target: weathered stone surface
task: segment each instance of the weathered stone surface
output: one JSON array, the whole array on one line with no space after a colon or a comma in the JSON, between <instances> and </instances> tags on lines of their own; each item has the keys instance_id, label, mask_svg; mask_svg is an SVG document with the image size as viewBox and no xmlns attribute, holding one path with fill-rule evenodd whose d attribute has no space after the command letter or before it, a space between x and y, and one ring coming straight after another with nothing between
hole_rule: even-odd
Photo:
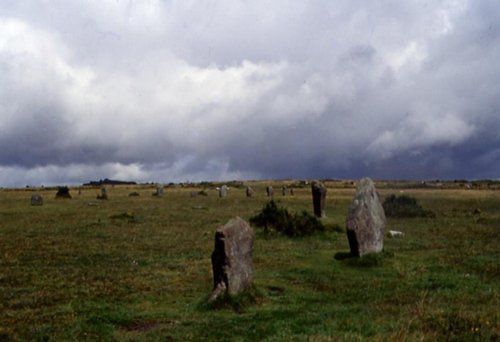
<instances>
[{"instance_id":1,"label":"weathered stone surface","mask_svg":"<svg viewBox=\"0 0 500 342\"><path fill-rule=\"evenodd\" d=\"M33 194L31 197L31 205L34 206L39 206L43 205L43 197L39 194Z\"/></svg>"},{"instance_id":2,"label":"weathered stone surface","mask_svg":"<svg viewBox=\"0 0 500 342\"><path fill-rule=\"evenodd\" d=\"M359 183L356 194L348 211L346 221L347 235L352 255L361 256L370 253L382 252L383 247L386 219L383 207L380 202L379 197L372 180L368 178L363 178Z\"/></svg>"},{"instance_id":3,"label":"weathered stone surface","mask_svg":"<svg viewBox=\"0 0 500 342\"><path fill-rule=\"evenodd\" d=\"M325 207L327 190L325 186L321 182L315 181L311 183L311 187L313 204L314 215L319 218L326 217Z\"/></svg>"},{"instance_id":4,"label":"weathered stone surface","mask_svg":"<svg viewBox=\"0 0 500 342\"><path fill-rule=\"evenodd\" d=\"M63 187L59 187L57 192L55 196L56 199L70 199L73 197L70 195L69 188L66 186L61 186Z\"/></svg>"},{"instance_id":5,"label":"weathered stone surface","mask_svg":"<svg viewBox=\"0 0 500 342\"><path fill-rule=\"evenodd\" d=\"M252 188L251 187L247 187L246 190L246 197L252 197L254 192Z\"/></svg>"},{"instance_id":6,"label":"weathered stone surface","mask_svg":"<svg viewBox=\"0 0 500 342\"><path fill-rule=\"evenodd\" d=\"M267 186L266 188L266 192L268 197L273 197L274 193L273 188L272 186Z\"/></svg>"},{"instance_id":7,"label":"weathered stone surface","mask_svg":"<svg viewBox=\"0 0 500 342\"><path fill-rule=\"evenodd\" d=\"M253 243L255 235L253 230L248 223L239 217L235 217L227 222L224 226L220 227L216 230L214 250L211 257L213 274L213 291L210 300L214 300L226 293L230 295L236 295L247 289L252 285L253 279L253 265L252 261Z\"/></svg>"},{"instance_id":8,"label":"weathered stone surface","mask_svg":"<svg viewBox=\"0 0 500 342\"><path fill-rule=\"evenodd\" d=\"M219 197L222 198L227 197L227 193L228 189L226 185L222 185L219 189Z\"/></svg>"}]
</instances>

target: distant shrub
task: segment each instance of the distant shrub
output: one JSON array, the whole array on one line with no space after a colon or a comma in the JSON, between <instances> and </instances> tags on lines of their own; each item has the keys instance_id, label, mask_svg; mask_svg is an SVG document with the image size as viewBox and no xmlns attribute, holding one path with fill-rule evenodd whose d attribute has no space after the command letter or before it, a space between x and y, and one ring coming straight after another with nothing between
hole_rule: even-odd
<instances>
[{"instance_id":1,"label":"distant shrub","mask_svg":"<svg viewBox=\"0 0 500 342\"><path fill-rule=\"evenodd\" d=\"M58 187L58 190L55 196L56 199L66 198L70 199L72 198L70 194L69 189L67 186L60 186L62 187Z\"/></svg>"},{"instance_id":2,"label":"distant shrub","mask_svg":"<svg viewBox=\"0 0 500 342\"><path fill-rule=\"evenodd\" d=\"M250 223L255 226L263 228L265 231L274 230L285 235L294 237L310 235L316 232L325 230L323 224L314 216L304 211L300 214L296 213L290 214L286 208L278 207L276 203L272 200L266 204L260 213L250 218Z\"/></svg>"},{"instance_id":3,"label":"distant shrub","mask_svg":"<svg viewBox=\"0 0 500 342\"><path fill-rule=\"evenodd\" d=\"M418 204L416 198L406 195L397 196L393 194L386 198L383 204L384 211L386 216L391 217L435 217L435 213L430 210L425 209Z\"/></svg>"}]
</instances>

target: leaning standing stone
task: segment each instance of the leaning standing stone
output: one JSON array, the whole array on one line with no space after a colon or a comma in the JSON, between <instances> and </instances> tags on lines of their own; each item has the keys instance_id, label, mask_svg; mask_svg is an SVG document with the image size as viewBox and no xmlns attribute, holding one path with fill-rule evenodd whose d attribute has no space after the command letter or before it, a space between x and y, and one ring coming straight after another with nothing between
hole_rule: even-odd
<instances>
[{"instance_id":1,"label":"leaning standing stone","mask_svg":"<svg viewBox=\"0 0 500 342\"><path fill-rule=\"evenodd\" d=\"M250 287L253 281L253 266L252 262L253 242L255 234L249 224L239 217L235 217L227 222L224 226L220 227L216 230L214 250L211 257L213 274L213 291L209 300L211 301L215 300L222 295L227 294L231 296L239 294Z\"/></svg>"},{"instance_id":2,"label":"leaning standing stone","mask_svg":"<svg viewBox=\"0 0 500 342\"><path fill-rule=\"evenodd\" d=\"M43 197L39 194L33 194L31 197L31 205L34 206L42 206L43 204Z\"/></svg>"},{"instance_id":3,"label":"leaning standing stone","mask_svg":"<svg viewBox=\"0 0 500 342\"><path fill-rule=\"evenodd\" d=\"M313 204L314 215L319 218L326 217L325 208L326 196L327 190L325 186L320 182L314 181L311 185Z\"/></svg>"},{"instance_id":4,"label":"leaning standing stone","mask_svg":"<svg viewBox=\"0 0 500 342\"><path fill-rule=\"evenodd\" d=\"M383 207L380 202L379 197L372 180L368 178L363 178L359 183L356 194L350 207L349 207L346 221L347 235L350 247L351 253L356 256L362 256L369 253L381 252L383 249L383 244L385 229L386 219Z\"/></svg>"}]
</instances>

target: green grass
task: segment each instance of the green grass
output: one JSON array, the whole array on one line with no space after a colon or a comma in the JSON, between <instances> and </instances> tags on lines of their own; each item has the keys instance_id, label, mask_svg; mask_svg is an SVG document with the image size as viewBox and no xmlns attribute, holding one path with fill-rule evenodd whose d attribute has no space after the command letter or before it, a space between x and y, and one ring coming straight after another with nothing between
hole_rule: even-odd
<instances>
[{"instance_id":1,"label":"green grass","mask_svg":"<svg viewBox=\"0 0 500 342\"><path fill-rule=\"evenodd\" d=\"M44 206L30 207L31 190L0 190L0 341L52 341L68 340L169 341L208 340L255 341L464 340L500 340L500 247L500 193L496 190L428 189L379 188L382 197L401 191L418 199L422 206L435 212L436 218L389 218L387 228L405 232L405 238L386 239L384 253L359 259L347 257L349 249L346 234L338 227L344 227L345 215L355 190L343 182L328 182L325 231L307 237L295 238L257 231L254 253L255 285L251 292L211 307L204 305L212 285L210 257L216 228L237 215L247 220L258 213L268 200L265 194L265 182L251 182L255 196L246 199L244 186L232 186L227 198L219 199L216 191L207 186L208 195L191 198L190 193L203 188L178 187L165 189L164 197L153 197L154 186L108 187L109 201L97 201L98 188L83 189L82 195L72 188L72 200L54 200L56 189L39 190L44 197ZM293 212L312 211L310 188L295 188L295 197L275 195L278 204ZM275 189L286 183L277 181L272 184ZM139 197L128 197L134 191L140 193Z\"/></svg>"}]
</instances>

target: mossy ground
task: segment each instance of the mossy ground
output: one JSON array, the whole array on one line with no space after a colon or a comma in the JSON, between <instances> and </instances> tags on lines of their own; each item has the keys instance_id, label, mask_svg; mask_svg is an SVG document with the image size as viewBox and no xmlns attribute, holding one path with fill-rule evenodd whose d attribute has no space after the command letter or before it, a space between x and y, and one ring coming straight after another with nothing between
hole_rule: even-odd
<instances>
[{"instance_id":1,"label":"mossy ground","mask_svg":"<svg viewBox=\"0 0 500 342\"><path fill-rule=\"evenodd\" d=\"M343 227L346 213L355 189L346 182L328 182L326 231L304 238L290 238L277 234L257 233L254 253L255 285L251 299L243 297L217 309L208 309L201 304L211 291L212 281L210 258L216 228L237 214L246 220L260 211L268 199L265 195L265 182L251 182L255 197L246 198L244 187L232 187L227 198L220 199L207 183L207 196L190 197L190 193L203 188L179 187L165 189L164 197L153 197L154 186L117 186L108 188L109 201L95 201L99 188L84 188L80 196L75 188L70 191L74 199L54 199L56 189L39 190L44 197L44 206L30 206L31 189L0 190L0 340L88 340L153 341L220 340L250 341L425 340L500 340L500 194L498 190L429 189L379 188L382 197L402 191L417 198L423 206L434 211L436 218L388 218L388 228L405 232L403 239L386 239L384 253L359 260L346 257L348 246L346 235L328 227ZM293 197L274 196L278 203L293 212L312 211L310 188L296 188ZM272 182L276 189L287 182ZM140 193L139 197L128 197L134 191Z\"/></svg>"}]
</instances>

